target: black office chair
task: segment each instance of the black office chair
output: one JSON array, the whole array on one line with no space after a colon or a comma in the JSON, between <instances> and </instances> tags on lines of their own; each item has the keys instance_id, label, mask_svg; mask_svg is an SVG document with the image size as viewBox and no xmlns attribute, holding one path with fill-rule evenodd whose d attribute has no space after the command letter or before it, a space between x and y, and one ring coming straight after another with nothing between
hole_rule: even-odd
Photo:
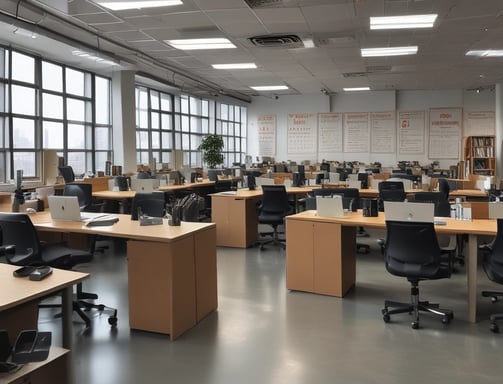
<instances>
[{"instance_id":1,"label":"black office chair","mask_svg":"<svg viewBox=\"0 0 503 384\"><path fill-rule=\"evenodd\" d=\"M449 182L444 178L439 178L438 181L438 190L444 195L446 199L449 199L450 190L451 190Z\"/></svg>"},{"instance_id":2,"label":"black office chair","mask_svg":"<svg viewBox=\"0 0 503 384\"><path fill-rule=\"evenodd\" d=\"M144 193L138 192L133 199L132 203L131 214L131 220L138 220L138 209L140 209L142 213L148 216L157 217L164 217L166 208L166 198L164 192L156 192Z\"/></svg>"},{"instance_id":3,"label":"black office chair","mask_svg":"<svg viewBox=\"0 0 503 384\"><path fill-rule=\"evenodd\" d=\"M262 188L263 193L261 205L258 208L258 223L272 225L273 231L271 234L272 238L259 240L260 248L262 251L265 245L270 243L278 245L284 249L286 248L284 240L279 240L278 226L283 224L285 216L289 215L294 213L294 208L289 203L285 185L263 185Z\"/></svg>"},{"instance_id":4,"label":"black office chair","mask_svg":"<svg viewBox=\"0 0 503 384\"><path fill-rule=\"evenodd\" d=\"M443 192L417 192L413 194L411 202L426 203L434 203L434 216L439 217L450 217L450 203ZM457 235L443 235L438 237L439 242L442 252L447 256L443 261L449 262L453 267L453 263L457 261L460 265L464 265L464 258L458 254L458 244L459 240Z\"/></svg>"},{"instance_id":5,"label":"black office chair","mask_svg":"<svg viewBox=\"0 0 503 384\"><path fill-rule=\"evenodd\" d=\"M385 258L385 264L387 271L393 275L407 278L411 285L411 300L407 303L385 300L382 313L384 322L389 322L391 314L408 313L414 316L411 325L413 329L419 328L419 311L428 312L442 317L442 323L447 324L454 318L451 310L440 309L438 305L419 300L419 281L424 280L431 280L445 278L449 278L451 274L450 266L442 262L441 251L437 239L433 223L401 221L386 221L387 236L384 250Z\"/></svg>"},{"instance_id":6,"label":"black office chair","mask_svg":"<svg viewBox=\"0 0 503 384\"><path fill-rule=\"evenodd\" d=\"M71 166L59 166L58 169L65 182L66 183L70 183L75 181L75 177L73 169Z\"/></svg>"},{"instance_id":7,"label":"black office chair","mask_svg":"<svg viewBox=\"0 0 503 384\"><path fill-rule=\"evenodd\" d=\"M378 184L379 198L379 211L384 211L384 201L403 201L407 198L403 183L404 182L398 181L383 181Z\"/></svg>"},{"instance_id":8,"label":"black office chair","mask_svg":"<svg viewBox=\"0 0 503 384\"><path fill-rule=\"evenodd\" d=\"M483 266L488 278L492 281L503 285L503 218L497 218L497 232L496 237L492 245L491 251L484 256ZM503 313L490 315L490 330L495 333L499 332L499 328L497 321L503 320ZM482 291L482 297L491 297L491 301L495 304L498 300L498 297L503 296L503 291Z\"/></svg>"},{"instance_id":9,"label":"black office chair","mask_svg":"<svg viewBox=\"0 0 503 384\"><path fill-rule=\"evenodd\" d=\"M38 265L47 265L56 268L71 270L76 265L92 261L92 254L89 252L70 248L64 243L47 244L40 242L37 232L28 214L20 213L0 213L0 236L2 245L11 245L15 247L15 252L6 252L6 256L8 263L21 266ZM97 295L82 293L82 283L78 283L76 297L73 302L73 309L85 323L88 328L91 324L90 318L83 312L86 310L97 309L100 313L107 309L112 311L112 315L108 319L109 324L114 328L117 323L117 310L106 306L102 304L96 304L85 300L90 299L97 299ZM52 307L61 305L42 304L41 307Z\"/></svg>"}]
</instances>

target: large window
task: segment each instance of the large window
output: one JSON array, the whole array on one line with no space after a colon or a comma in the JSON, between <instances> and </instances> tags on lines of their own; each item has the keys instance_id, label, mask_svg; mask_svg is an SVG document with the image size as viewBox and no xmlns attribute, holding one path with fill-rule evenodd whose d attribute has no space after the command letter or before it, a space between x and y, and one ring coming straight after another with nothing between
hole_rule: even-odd
<instances>
[{"instance_id":1,"label":"large window","mask_svg":"<svg viewBox=\"0 0 503 384\"><path fill-rule=\"evenodd\" d=\"M239 164L243 163L247 147L247 139L246 122L247 124L246 108L242 106L219 103L217 106L216 127L216 133L221 135L224 140L224 162L227 167L231 167L234 163Z\"/></svg>"},{"instance_id":2,"label":"large window","mask_svg":"<svg viewBox=\"0 0 503 384\"><path fill-rule=\"evenodd\" d=\"M223 136L225 145L224 152L224 167L243 162L246 149L246 107L217 103L211 100L185 95L175 96L143 86L136 86L136 121L137 133L136 137L137 159L138 163L143 165L157 163L168 163L171 169L174 165L173 151L181 150L183 154L183 165L190 167L203 167L201 152L197 149L204 135L215 132Z\"/></svg>"},{"instance_id":3,"label":"large window","mask_svg":"<svg viewBox=\"0 0 503 384\"><path fill-rule=\"evenodd\" d=\"M172 123L173 125L172 100L173 96L169 94L144 87L136 87L136 134L137 164L150 165L166 163L170 164L173 146L173 134Z\"/></svg>"},{"instance_id":4,"label":"large window","mask_svg":"<svg viewBox=\"0 0 503 384\"><path fill-rule=\"evenodd\" d=\"M56 150L64 159L64 163L72 166L76 174L93 173L104 170L106 160L110 159L112 154L111 129L111 80L89 72L75 69L7 48L0 47L0 168L0 182L13 178L16 170L22 169L24 177L42 177L41 161L43 150Z\"/></svg>"}]
</instances>

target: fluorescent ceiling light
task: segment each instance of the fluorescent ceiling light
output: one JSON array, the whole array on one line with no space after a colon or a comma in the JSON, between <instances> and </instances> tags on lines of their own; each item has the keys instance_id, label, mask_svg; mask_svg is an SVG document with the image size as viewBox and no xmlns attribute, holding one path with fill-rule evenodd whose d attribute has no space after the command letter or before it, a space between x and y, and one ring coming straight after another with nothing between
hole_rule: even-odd
<instances>
[{"instance_id":1,"label":"fluorescent ceiling light","mask_svg":"<svg viewBox=\"0 0 503 384\"><path fill-rule=\"evenodd\" d=\"M416 54L418 50L418 46L406 46L402 47L395 47L375 48L371 48L361 49L361 53L362 57L390 56L409 55Z\"/></svg>"},{"instance_id":2,"label":"fluorescent ceiling light","mask_svg":"<svg viewBox=\"0 0 503 384\"><path fill-rule=\"evenodd\" d=\"M89 59L101 64L108 65L118 65L118 62L113 61L113 59L106 59L97 55L97 54L79 50L72 50L72 55L81 57Z\"/></svg>"},{"instance_id":3,"label":"fluorescent ceiling light","mask_svg":"<svg viewBox=\"0 0 503 384\"><path fill-rule=\"evenodd\" d=\"M370 87L352 87L348 88L343 88L344 91L369 91L370 89Z\"/></svg>"},{"instance_id":4,"label":"fluorescent ceiling light","mask_svg":"<svg viewBox=\"0 0 503 384\"><path fill-rule=\"evenodd\" d=\"M288 89L288 87L284 85L278 85L274 86L253 86L249 87L257 91L269 91L284 90Z\"/></svg>"},{"instance_id":5,"label":"fluorescent ceiling light","mask_svg":"<svg viewBox=\"0 0 503 384\"><path fill-rule=\"evenodd\" d=\"M435 21L438 15L436 14L427 14L423 15L407 15L401 16L379 17L370 17L370 30L385 29L402 29L425 28L432 28Z\"/></svg>"},{"instance_id":6,"label":"fluorescent ceiling light","mask_svg":"<svg viewBox=\"0 0 503 384\"><path fill-rule=\"evenodd\" d=\"M149 8L162 7L179 5L183 4L181 0L159 0L155 1L97 1L98 4L109 9L117 11L120 10L136 9Z\"/></svg>"},{"instance_id":7,"label":"fluorescent ceiling light","mask_svg":"<svg viewBox=\"0 0 503 384\"><path fill-rule=\"evenodd\" d=\"M27 37L30 38L35 39L38 37L36 33L21 28L17 28L12 32L15 34L19 36Z\"/></svg>"},{"instance_id":8,"label":"fluorescent ceiling light","mask_svg":"<svg viewBox=\"0 0 503 384\"><path fill-rule=\"evenodd\" d=\"M490 50L471 50L466 53L467 56L471 56L488 57L499 57L503 56L503 50L494 50L488 49Z\"/></svg>"},{"instance_id":9,"label":"fluorescent ceiling light","mask_svg":"<svg viewBox=\"0 0 503 384\"><path fill-rule=\"evenodd\" d=\"M167 40L164 41L171 46L176 49L185 50L194 50L215 49L219 49L236 48L236 46L230 42L227 38L202 38L198 39L185 39Z\"/></svg>"},{"instance_id":10,"label":"fluorescent ceiling light","mask_svg":"<svg viewBox=\"0 0 503 384\"><path fill-rule=\"evenodd\" d=\"M216 69L252 69L257 68L256 64L254 63L236 63L232 64L213 64L212 67Z\"/></svg>"}]
</instances>

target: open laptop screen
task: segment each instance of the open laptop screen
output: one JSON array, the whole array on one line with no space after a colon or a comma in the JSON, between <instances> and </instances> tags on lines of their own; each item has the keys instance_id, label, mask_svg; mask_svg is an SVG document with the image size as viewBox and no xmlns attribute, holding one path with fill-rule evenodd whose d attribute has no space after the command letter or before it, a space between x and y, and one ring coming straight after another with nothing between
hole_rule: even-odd
<instances>
[{"instance_id":1,"label":"open laptop screen","mask_svg":"<svg viewBox=\"0 0 503 384\"><path fill-rule=\"evenodd\" d=\"M387 220L398 221L430 222L434 222L434 203L420 203L402 202L384 201L384 212Z\"/></svg>"}]
</instances>

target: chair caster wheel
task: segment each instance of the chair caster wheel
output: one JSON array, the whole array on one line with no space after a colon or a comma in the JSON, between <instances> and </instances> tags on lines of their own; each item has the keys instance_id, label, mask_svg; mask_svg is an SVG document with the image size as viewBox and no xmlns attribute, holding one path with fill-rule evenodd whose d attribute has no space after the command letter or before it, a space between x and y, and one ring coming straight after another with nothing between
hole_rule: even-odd
<instances>
[{"instance_id":1,"label":"chair caster wheel","mask_svg":"<svg viewBox=\"0 0 503 384\"><path fill-rule=\"evenodd\" d=\"M99 305L98 306L98 311L104 311L105 307L105 306L101 304Z\"/></svg>"},{"instance_id":2,"label":"chair caster wheel","mask_svg":"<svg viewBox=\"0 0 503 384\"><path fill-rule=\"evenodd\" d=\"M448 316L444 316L442 319L442 323L445 324L449 324L451 320L451 317L447 315Z\"/></svg>"},{"instance_id":3,"label":"chair caster wheel","mask_svg":"<svg viewBox=\"0 0 503 384\"><path fill-rule=\"evenodd\" d=\"M412 330L413 329L419 329L419 322L418 322L415 321L411 323Z\"/></svg>"},{"instance_id":4,"label":"chair caster wheel","mask_svg":"<svg viewBox=\"0 0 503 384\"><path fill-rule=\"evenodd\" d=\"M390 315L388 314L388 310L389 309L385 308L383 309L382 309L383 321L386 323L390 322Z\"/></svg>"},{"instance_id":5,"label":"chair caster wheel","mask_svg":"<svg viewBox=\"0 0 503 384\"><path fill-rule=\"evenodd\" d=\"M108 323L113 327L111 328L115 328L117 324L118 320L117 317L112 317L112 316L108 318Z\"/></svg>"},{"instance_id":6,"label":"chair caster wheel","mask_svg":"<svg viewBox=\"0 0 503 384\"><path fill-rule=\"evenodd\" d=\"M496 323L492 323L491 322L490 327L491 332L496 333L500 332L499 331L499 328L497 324Z\"/></svg>"},{"instance_id":7,"label":"chair caster wheel","mask_svg":"<svg viewBox=\"0 0 503 384\"><path fill-rule=\"evenodd\" d=\"M498 301L498 297L496 296L492 296L491 298L491 302L494 303L496 303Z\"/></svg>"}]
</instances>

